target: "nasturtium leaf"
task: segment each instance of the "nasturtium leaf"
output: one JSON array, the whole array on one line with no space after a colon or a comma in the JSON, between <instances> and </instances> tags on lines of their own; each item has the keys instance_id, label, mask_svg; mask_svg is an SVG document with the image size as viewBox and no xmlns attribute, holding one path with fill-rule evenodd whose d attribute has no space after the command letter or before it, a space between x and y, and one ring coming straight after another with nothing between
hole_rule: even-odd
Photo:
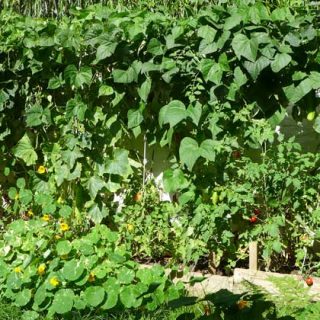
<instances>
[{"instance_id":1,"label":"nasturtium leaf","mask_svg":"<svg viewBox=\"0 0 320 320\"><path fill-rule=\"evenodd\" d=\"M16 294L15 299L15 304L21 307L25 306L31 299L31 290L29 289L24 289Z\"/></svg>"},{"instance_id":2,"label":"nasturtium leaf","mask_svg":"<svg viewBox=\"0 0 320 320\"><path fill-rule=\"evenodd\" d=\"M125 267L121 267L118 271L118 280L120 283L127 284L131 283L135 277L135 273L134 270L131 269L124 266Z\"/></svg>"},{"instance_id":3,"label":"nasturtium leaf","mask_svg":"<svg viewBox=\"0 0 320 320\"><path fill-rule=\"evenodd\" d=\"M120 300L123 305L127 308L131 308L134 307L136 308L140 306L142 302L142 298L140 297L139 299L139 297L141 294L134 285L130 285L125 287L124 287L120 293Z\"/></svg>"},{"instance_id":4,"label":"nasturtium leaf","mask_svg":"<svg viewBox=\"0 0 320 320\"><path fill-rule=\"evenodd\" d=\"M286 53L277 53L275 57L271 64L271 67L272 71L277 73L278 72L288 65L291 61L292 59L290 55Z\"/></svg>"},{"instance_id":5,"label":"nasturtium leaf","mask_svg":"<svg viewBox=\"0 0 320 320\"><path fill-rule=\"evenodd\" d=\"M244 57L252 62L256 60L258 49L258 42L255 38L249 39L246 35L242 34L236 34L233 39L231 44L234 51L234 52L238 58L243 57Z\"/></svg>"},{"instance_id":6,"label":"nasturtium leaf","mask_svg":"<svg viewBox=\"0 0 320 320\"><path fill-rule=\"evenodd\" d=\"M93 199L95 199L96 196L99 191L106 186L106 182L99 177L97 176L93 176L89 178L87 186L89 193L90 197Z\"/></svg>"},{"instance_id":7,"label":"nasturtium leaf","mask_svg":"<svg viewBox=\"0 0 320 320\"><path fill-rule=\"evenodd\" d=\"M84 292L84 297L88 305L93 306L91 307L96 307L103 302L105 295L105 291L103 287L99 286L93 286L86 288L86 290Z\"/></svg>"},{"instance_id":8,"label":"nasturtium leaf","mask_svg":"<svg viewBox=\"0 0 320 320\"><path fill-rule=\"evenodd\" d=\"M35 311L27 310L29 311L24 311L21 317L21 320L35 320L39 318L40 317L39 313L38 313Z\"/></svg>"},{"instance_id":9,"label":"nasturtium leaf","mask_svg":"<svg viewBox=\"0 0 320 320\"><path fill-rule=\"evenodd\" d=\"M23 189L21 190L20 190L19 194L19 198L22 204L27 205L31 202L33 198L33 194L31 190L27 189Z\"/></svg>"},{"instance_id":10,"label":"nasturtium leaf","mask_svg":"<svg viewBox=\"0 0 320 320\"><path fill-rule=\"evenodd\" d=\"M19 141L13 151L15 156L23 160L26 164L28 166L35 164L38 158L37 154L34 149L31 143L31 141L27 134L25 134Z\"/></svg>"},{"instance_id":11,"label":"nasturtium leaf","mask_svg":"<svg viewBox=\"0 0 320 320\"><path fill-rule=\"evenodd\" d=\"M56 246L57 253L60 257L61 256L69 254L72 249L72 245L71 245L70 241L66 240L61 240L63 241L59 241Z\"/></svg>"},{"instance_id":12,"label":"nasturtium leaf","mask_svg":"<svg viewBox=\"0 0 320 320\"><path fill-rule=\"evenodd\" d=\"M199 157L200 156L199 151L199 147L197 141L189 137L185 137L181 142L179 152L180 157L180 161L184 164L186 164L187 168L191 171L196 161Z\"/></svg>"},{"instance_id":13,"label":"nasturtium leaf","mask_svg":"<svg viewBox=\"0 0 320 320\"><path fill-rule=\"evenodd\" d=\"M159 115L159 122L160 126L163 126L163 124L170 124L170 127L173 127L187 117L187 114L185 106L181 101L177 100L173 100L168 104L161 108Z\"/></svg>"},{"instance_id":14,"label":"nasturtium leaf","mask_svg":"<svg viewBox=\"0 0 320 320\"><path fill-rule=\"evenodd\" d=\"M175 192L182 189L187 188L189 184L182 171L183 170L177 169L169 169L165 171L164 172L163 177L164 191L167 192Z\"/></svg>"},{"instance_id":15,"label":"nasturtium leaf","mask_svg":"<svg viewBox=\"0 0 320 320\"><path fill-rule=\"evenodd\" d=\"M63 314L67 313L71 311L74 303L74 294L73 290L69 289L60 289L55 293L51 308L54 312L59 314Z\"/></svg>"},{"instance_id":16,"label":"nasturtium leaf","mask_svg":"<svg viewBox=\"0 0 320 320\"><path fill-rule=\"evenodd\" d=\"M18 178L16 182L17 187L20 189L24 188L26 185L26 183L25 178L21 177L22 178Z\"/></svg>"},{"instance_id":17,"label":"nasturtium leaf","mask_svg":"<svg viewBox=\"0 0 320 320\"><path fill-rule=\"evenodd\" d=\"M67 205L63 205L60 209L59 211L59 215L64 218L66 219L69 218L72 212L72 208L71 207Z\"/></svg>"},{"instance_id":18,"label":"nasturtium leaf","mask_svg":"<svg viewBox=\"0 0 320 320\"><path fill-rule=\"evenodd\" d=\"M83 273L84 271L84 267L83 262L74 259L70 261L67 261L61 271L62 276L67 280L70 281L75 281L79 279Z\"/></svg>"}]
</instances>

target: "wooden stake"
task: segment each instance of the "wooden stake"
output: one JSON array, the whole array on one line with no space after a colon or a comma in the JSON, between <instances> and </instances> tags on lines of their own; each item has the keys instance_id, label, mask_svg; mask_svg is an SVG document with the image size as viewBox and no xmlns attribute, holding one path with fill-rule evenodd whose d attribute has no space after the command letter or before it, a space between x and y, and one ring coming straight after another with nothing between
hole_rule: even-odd
<instances>
[{"instance_id":1,"label":"wooden stake","mask_svg":"<svg viewBox=\"0 0 320 320\"><path fill-rule=\"evenodd\" d=\"M249 243L249 270L257 271L258 267L258 249L257 242L255 241Z\"/></svg>"}]
</instances>

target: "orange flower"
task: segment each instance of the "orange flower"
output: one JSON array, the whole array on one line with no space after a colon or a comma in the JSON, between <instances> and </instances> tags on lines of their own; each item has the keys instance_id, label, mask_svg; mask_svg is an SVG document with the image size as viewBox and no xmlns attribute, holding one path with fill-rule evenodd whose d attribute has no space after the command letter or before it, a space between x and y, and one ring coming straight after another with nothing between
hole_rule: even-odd
<instances>
[{"instance_id":1,"label":"orange flower","mask_svg":"<svg viewBox=\"0 0 320 320\"><path fill-rule=\"evenodd\" d=\"M237 303L238 309L241 310L247 308L249 304L249 302L245 300L239 300Z\"/></svg>"},{"instance_id":2,"label":"orange flower","mask_svg":"<svg viewBox=\"0 0 320 320\"><path fill-rule=\"evenodd\" d=\"M88 280L88 282L94 282L95 280L95 276L94 272L90 272Z\"/></svg>"}]
</instances>

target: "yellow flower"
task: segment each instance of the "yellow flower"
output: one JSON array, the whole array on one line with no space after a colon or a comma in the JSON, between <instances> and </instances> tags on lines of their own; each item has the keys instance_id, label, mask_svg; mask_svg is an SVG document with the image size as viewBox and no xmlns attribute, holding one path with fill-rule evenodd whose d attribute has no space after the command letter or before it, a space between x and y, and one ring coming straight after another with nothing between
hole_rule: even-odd
<instances>
[{"instance_id":1,"label":"yellow flower","mask_svg":"<svg viewBox=\"0 0 320 320\"><path fill-rule=\"evenodd\" d=\"M64 200L61 196L57 199L57 203L60 204L64 203Z\"/></svg>"},{"instance_id":2,"label":"yellow flower","mask_svg":"<svg viewBox=\"0 0 320 320\"><path fill-rule=\"evenodd\" d=\"M32 210L30 210L32 209L28 210L27 215L30 217L34 216L34 214Z\"/></svg>"},{"instance_id":3,"label":"yellow flower","mask_svg":"<svg viewBox=\"0 0 320 320\"><path fill-rule=\"evenodd\" d=\"M130 232L134 230L134 226L131 224L127 224L127 226L126 226L128 231Z\"/></svg>"},{"instance_id":4,"label":"yellow flower","mask_svg":"<svg viewBox=\"0 0 320 320\"><path fill-rule=\"evenodd\" d=\"M22 272L22 268L20 267L15 267L14 270L15 273L21 273Z\"/></svg>"},{"instance_id":5,"label":"yellow flower","mask_svg":"<svg viewBox=\"0 0 320 320\"><path fill-rule=\"evenodd\" d=\"M46 172L46 168L42 165L40 165L37 170L38 173L40 174L44 174Z\"/></svg>"},{"instance_id":6,"label":"yellow flower","mask_svg":"<svg viewBox=\"0 0 320 320\"><path fill-rule=\"evenodd\" d=\"M60 230L63 231L68 231L69 229L69 225L66 223L61 223L60 226Z\"/></svg>"},{"instance_id":7,"label":"yellow flower","mask_svg":"<svg viewBox=\"0 0 320 320\"><path fill-rule=\"evenodd\" d=\"M50 220L50 216L46 214L44 214L41 218L42 220L48 222Z\"/></svg>"},{"instance_id":8,"label":"yellow flower","mask_svg":"<svg viewBox=\"0 0 320 320\"><path fill-rule=\"evenodd\" d=\"M52 277L49 282L50 282L51 285L55 287L59 285L60 282L59 281L57 278L58 277Z\"/></svg>"},{"instance_id":9,"label":"yellow flower","mask_svg":"<svg viewBox=\"0 0 320 320\"><path fill-rule=\"evenodd\" d=\"M44 274L46 269L46 265L43 263L44 264L40 264L37 270L39 275L43 275Z\"/></svg>"},{"instance_id":10,"label":"yellow flower","mask_svg":"<svg viewBox=\"0 0 320 320\"><path fill-rule=\"evenodd\" d=\"M56 236L55 234L55 239L57 240L61 239L61 236L57 234Z\"/></svg>"},{"instance_id":11,"label":"yellow flower","mask_svg":"<svg viewBox=\"0 0 320 320\"><path fill-rule=\"evenodd\" d=\"M88 280L88 282L94 282L95 280L95 276L94 272L90 272Z\"/></svg>"},{"instance_id":12,"label":"yellow flower","mask_svg":"<svg viewBox=\"0 0 320 320\"><path fill-rule=\"evenodd\" d=\"M237 303L238 309L241 310L248 307L249 302L245 300L239 300Z\"/></svg>"}]
</instances>

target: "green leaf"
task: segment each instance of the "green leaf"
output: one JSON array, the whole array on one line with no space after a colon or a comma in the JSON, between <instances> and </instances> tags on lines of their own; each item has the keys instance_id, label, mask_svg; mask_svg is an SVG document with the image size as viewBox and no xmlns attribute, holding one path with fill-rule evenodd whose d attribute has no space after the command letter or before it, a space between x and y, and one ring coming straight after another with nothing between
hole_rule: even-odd
<instances>
[{"instance_id":1,"label":"green leaf","mask_svg":"<svg viewBox=\"0 0 320 320\"><path fill-rule=\"evenodd\" d=\"M150 94L151 86L152 82L150 78L147 78L138 90L139 97L140 97L142 101L146 103L148 98L149 92Z\"/></svg>"},{"instance_id":2,"label":"green leaf","mask_svg":"<svg viewBox=\"0 0 320 320\"><path fill-rule=\"evenodd\" d=\"M278 72L288 65L291 61L292 59L290 55L286 53L277 53L275 57L271 64L271 67L272 71L277 73Z\"/></svg>"},{"instance_id":3,"label":"green leaf","mask_svg":"<svg viewBox=\"0 0 320 320\"><path fill-rule=\"evenodd\" d=\"M61 256L69 254L72 249L72 245L71 245L70 241L66 240L61 240L63 241L59 241L56 246L56 250L58 255Z\"/></svg>"},{"instance_id":4,"label":"green leaf","mask_svg":"<svg viewBox=\"0 0 320 320\"><path fill-rule=\"evenodd\" d=\"M217 32L218 31L207 25L203 25L205 26L201 26L197 31L198 37L205 39L207 43L209 43L213 42Z\"/></svg>"},{"instance_id":5,"label":"green leaf","mask_svg":"<svg viewBox=\"0 0 320 320\"><path fill-rule=\"evenodd\" d=\"M210 161L215 161L216 151L217 146L217 142L215 140L211 140L207 139L202 142L200 146L200 155L206 159Z\"/></svg>"},{"instance_id":6,"label":"green leaf","mask_svg":"<svg viewBox=\"0 0 320 320\"><path fill-rule=\"evenodd\" d=\"M114 94L114 91L112 87L107 85L103 85L99 87L98 97L103 96L109 96Z\"/></svg>"},{"instance_id":7,"label":"green leaf","mask_svg":"<svg viewBox=\"0 0 320 320\"><path fill-rule=\"evenodd\" d=\"M187 188L189 185L188 181L185 177L182 171L179 169L171 170L173 169L169 169L165 171L164 172L163 177L164 191L167 192L175 192L182 189Z\"/></svg>"},{"instance_id":8,"label":"green leaf","mask_svg":"<svg viewBox=\"0 0 320 320\"><path fill-rule=\"evenodd\" d=\"M241 68L237 66L234 71L234 81L238 87L239 88L245 84L246 84L248 80L246 75L242 72Z\"/></svg>"},{"instance_id":9,"label":"green leaf","mask_svg":"<svg viewBox=\"0 0 320 320\"><path fill-rule=\"evenodd\" d=\"M148 44L147 49L148 52L155 56L162 55L164 53L163 48L159 40L152 38Z\"/></svg>"},{"instance_id":10,"label":"green leaf","mask_svg":"<svg viewBox=\"0 0 320 320\"><path fill-rule=\"evenodd\" d=\"M106 185L105 181L100 178L96 176L91 176L93 177L89 178L87 187L89 192L90 197L93 199L95 199L96 196L99 191L106 186Z\"/></svg>"},{"instance_id":11,"label":"green leaf","mask_svg":"<svg viewBox=\"0 0 320 320\"><path fill-rule=\"evenodd\" d=\"M200 103L196 103L196 105L195 106L189 105L187 109L187 116L190 117L195 125L198 126L202 113L202 107Z\"/></svg>"},{"instance_id":12,"label":"green leaf","mask_svg":"<svg viewBox=\"0 0 320 320\"><path fill-rule=\"evenodd\" d=\"M64 72L64 75L71 85L73 85L77 88L81 88L84 84L88 84L91 82L92 76L92 70L90 67L86 66L81 67L79 71L75 65L70 65L68 66L67 66Z\"/></svg>"},{"instance_id":13,"label":"green leaf","mask_svg":"<svg viewBox=\"0 0 320 320\"><path fill-rule=\"evenodd\" d=\"M140 109L134 110L136 109L131 109L129 110L127 115L128 119L128 129L130 129L134 128L138 126L142 123L143 119L143 115Z\"/></svg>"},{"instance_id":14,"label":"green leaf","mask_svg":"<svg viewBox=\"0 0 320 320\"><path fill-rule=\"evenodd\" d=\"M128 152L127 150L121 149L116 149L115 151L114 149L113 159L111 160L106 160L105 172L110 174L114 174L126 177L131 171L131 169L129 165Z\"/></svg>"},{"instance_id":15,"label":"green leaf","mask_svg":"<svg viewBox=\"0 0 320 320\"><path fill-rule=\"evenodd\" d=\"M59 314L63 314L67 313L71 311L74 303L74 292L70 289L60 289L55 293L51 308L54 312Z\"/></svg>"},{"instance_id":16,"label":"green leaf","mask_svg":"<svg viewBox=\"0 0 320 320\"><path fill-rule=\"evenodd\" d=\"M62 79L59 77L52 77L54 78L50 78L48 83L48 87L47 88L52 90L60 88L64 83Z\"/></svg>"},{"instance_id":17,"label":"green leaf","mask_svg":"<svg viewBox=\"0 0 320 320\"><path fill-rule=\"evenodd\" d=\"M319 133L320 133L320 116L318 115L314 122L314 123L313 127L316 132Z\"/></svg>"},{"instance_id":18,"label":"green leaf","mask_svg":"<svg viewBox=\"0 0 320 320\"><path fill-rule=\"evenodd\" d=\"M254 62L246 61L244 62L244 66L247 70L253 79L254 80L256 80L258 77L261 71L266 68L270 64L270 60L266 58L263 56L261 56L258 60Z\"/></svg>"},{"instance_id":19,"label":"green leaf","mask_svg":"<svg viewBox=\"0 0 320 320\"><path fill-rule=\"evenodd\" d=\"M28 304L28 303L31 299L31 290L29 289L24 289L16 294L15 299L15 304L21 307L22 307Z\"/></svg>"},{"instance_id":20,"label":"green leaf","mask_svg":"<svg viewBox=\"0 0 320 320\"><path fill-rule=\"evenodd\" d=\"M196 161L199 157L200 156L198 143L194 139L187 137L185 137L181 142L179 151L180 159L182 163L187 165L187 168L191 171Z\"/></svg>"},{"instance_id":21,"label":"green leaf","mask_svg":"<svg viewBox=\"0 0 320 320\"><path fill-rule=\"evenodd\" d=\"M61 271L62 276L67 280L70 281L75 281L79 279L83 273L84 271L84 266L83 262L76 260L70 260L72 261L67 261Z\"/></svg>"},{"instance_id":22,"label":"green leaf","mask_svg":"<svg viewBox=\"0 0 320 320\"><path fill-rule=\"evenodd\" d=\"M28 166L35 164L38 158L38 157L32 146L30 139L26 133L19 141L15 148L13 152L15 156L22 159L26 164Z\"/></svg>"},{"instance_id":23,"label":"green leaf","mask_svg":"<svg viewBox=\"0 0 320 320\"><path fill-rule=\"evenodd\" d=\"M236 34L234 38L233 39L231 44L235 54L240 59L241 56L244 57L252 62L256 60L258 49L258 41L254 38L250 39L246 36L242 34Z\"/></svg>"},{"instance_id":24,"label":"green leaf","mask_svg":"<svg viewBox=\"0 0 320 320\"><path fill-rule=\"evenodd\" d=\"M313 89L313 85L312 81L308 78L305 79L299 83L299 85L295 87L293 84L284 88L284 92L289 101L293 104L297 103L300 100L306 95Z\"/></svg>"},{"instance_id":25,"label":"green leaf","mask_svg":"<svg viewBox=\"0 0 320 320\"><path fill-rule=\"evenodd\" d=\"M202 60L201 60L199 68L202 73L204 78L206 81L210 81L218 85L222 84L221 83L222 78L223 74L223 69L220 64L211 59L204 59Z\"/></svg>"},{"instance_id":26,"label":"green leaf","mask_svg":"<svg viewBox=\"0 0 320 320\"><path fill-rule=\"evenodd\" d=\"M107 43L107 42L102 44L97 48L96 57L94 63L98 63L99 61L103 60L108 57L109 57L114 53L117 46L118 42L111 42Z\"/></svg>"},{"instance_id":27,"label":"green leaf","mask_svg":"<svg viewBox=\"0 0 320 320\"><path fill-rule=\"evenodd\" d=\"M173 100L168 104L161 108L159 115L159 122L160 126L163 126L163 124L170 124L170 127L173 127L187 117L186 109L184 104L181 101L177 100Z\"/></svg>"},{"instance_id":28,"label":"green leaf","mask_svg":"<svg viewBox=\"0 0 320 320\"><path fill-rule=\"evenodd\" d=\"M93 220L92 221L96 224L99 224L103 219L103 218L107 216L108 211L104 208L102 208L100 209L99 205L95 203L90 209L88 213L89 218Z\"/></svg>"},{"instance_id":29,"label":"green leaf","mask_svg":"<svg viewBox=\"0 0 320 320\"><path fill-rule=\"evenodd\" d=\"M43 108L39 105L36 104L26 110L26 123L28 127L32 127L37 126L42 124L42 120Z\"/></svg>"},{"instance_id":30,"label":"green leaf","mask_svg":"<svg viewBox=\"0 0 320 320\"><path fill-rule=\"evenodd\" d=\"M84 292L84 296L87 303L89 305L93 307L96 307L103 302L105 295L105 291L103 287L99 286L91 286L93 287L88 287Z\"/></svg>"}]
</instances>

